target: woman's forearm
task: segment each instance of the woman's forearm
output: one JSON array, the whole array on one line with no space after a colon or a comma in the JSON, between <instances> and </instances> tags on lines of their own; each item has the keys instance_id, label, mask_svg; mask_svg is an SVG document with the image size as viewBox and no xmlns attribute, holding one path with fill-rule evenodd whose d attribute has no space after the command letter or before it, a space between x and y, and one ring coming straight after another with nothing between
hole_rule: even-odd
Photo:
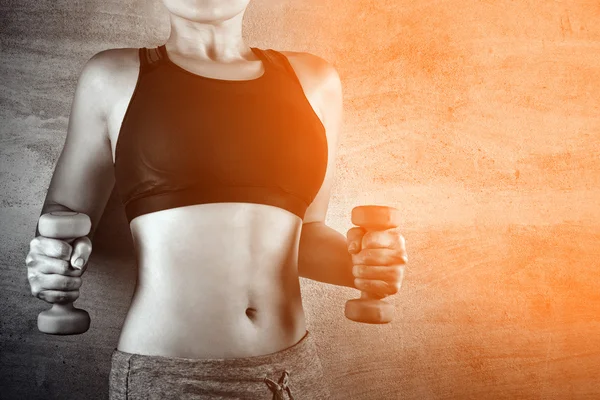
<instances>
[{"instance_id":1,"label":"woman's forearm","mask_svg":"<svg viewBox=\"0 0 600 400\"><path fill-rule=\"evenodd\" d=\"M321 282L354 288L354 277L352 274L352 259L347 249L346 237L332 228L322 223L313 222L303 225L299 249L298 266L299 276Z\"/></svg>"}]
</instances>

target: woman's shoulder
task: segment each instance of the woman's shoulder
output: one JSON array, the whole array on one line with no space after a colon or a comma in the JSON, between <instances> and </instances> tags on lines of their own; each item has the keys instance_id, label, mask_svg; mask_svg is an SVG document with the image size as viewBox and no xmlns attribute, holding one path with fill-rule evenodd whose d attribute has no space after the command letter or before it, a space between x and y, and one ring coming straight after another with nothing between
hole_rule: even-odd
<instances>
[{"instance_id":1,"label":"woman's shoulder","mask_svg":"<svg viewBox=\"0 0 600 400\"><path fill-rule=\"evenodd\" d=\"M111 115L115 106L133 91L139 76L139 62L136 49L124 48L104 50L94 53L84 64L77 78L77 87L74 101L81 105L77 108L98 110L98 114L106 118Z\"/></svg>"},{"instance_id":2,"label":"woman's shoulder","mask_svg":"<svg viewBox=\"0 0 600 400\"><path fill-rule=\"evenodd\" d=\"M118 95L120 91L134 83L137 79L140 65L139 52L139 48L110 48L94 53L86 62L81 73L80 80L85 79L88 84L97 88L98 95L107 96L111 96Z\"/></svg>"},{"instance_id":3,"label":"woman's shoulder","mask_svg":"<svg viewBox=\"0 0 600 400\"><path fill-rule=\"evenodd\" d=\"M86 63L100 72L110 73L116 73L134 67L134 68L139 67L139 48L110 48L94 53Z\"/></svg>"},{"instance_id":4,"label":"woman's shoulder","mask_svg":"<svg viewBox=\"0 0 600 400\"><path fill-rule=\"evenodd\" d=\"M333 63L318 55L307 52L288 51L276 50L286 57L292 66L296 74L300 80L306 82L311 86L316 86L322 89L329 86L333 85L337 87L341 85L339 73Z\"/></svg>"},{"instance_id":5,"label":"woman's shoulder","mask_svg":"<svg viewBox=\"0 0 600 400\"><path fill-rule=\"evenodd\" d=\"M324 58L318 55L312 53L306 52L293 51L283 50L276 50L277 52L282 54L291 62L293 62L304 68L308 68L315 72L322 70L335 69L332 63L331 63Z\"/></svg>"}]
</instances>

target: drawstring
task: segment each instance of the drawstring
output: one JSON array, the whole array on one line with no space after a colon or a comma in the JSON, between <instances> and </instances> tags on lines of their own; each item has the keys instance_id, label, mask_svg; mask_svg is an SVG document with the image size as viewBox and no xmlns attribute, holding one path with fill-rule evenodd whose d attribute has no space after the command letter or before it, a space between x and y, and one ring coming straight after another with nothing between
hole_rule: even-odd
<instances>
[{"instance_id":1,"label":"drawstring","mask_svg":"<svg viewBox=\"0 0 600 400\"><path fill-rule=\"evenodd\" d=\"M278 383L266 377L265 376L264 381L272 392L274 393L272 400L286 400L283 396L285 391L289 396L289 400L295 400L288 385L289 381L289 377L290 373L286 370L284 370L281 376Z\"/></svg>"}]
</instances>

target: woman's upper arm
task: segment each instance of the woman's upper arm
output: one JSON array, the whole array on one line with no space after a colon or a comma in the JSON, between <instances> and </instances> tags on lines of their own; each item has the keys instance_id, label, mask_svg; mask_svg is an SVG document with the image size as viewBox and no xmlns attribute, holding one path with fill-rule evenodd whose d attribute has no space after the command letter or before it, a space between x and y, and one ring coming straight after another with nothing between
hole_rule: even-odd
<instances>
[{"instance_id":1,"label":"woman's upper arm","mask_svg":"<svg viewBox=\"0 0 600 400\"><path fill-rule=\"evenodd\" d=\"M109 49L96 54L87 61L79 76L69 118L67 133L63 148L58 159L48 190L44 205L57 204L88 215L92 221L92 231L94 231L109 198L115 183L110 140L108 133L109 94L110 78L114 56Z\"/></svg>"},{"instance_id":2,"label":"woman's upper arm","mask_svg":"<svg viewBox=\"0 0 600 400\"><path fill-rule=\"evenodd\" d=\"M308 87L312 87L317 104L327 136L328 160L325 177L319 190L312 202L306 210L303 220L304 224L315 222L325 223L327 212L335 177L336 157L341 136L343 113L343 96L341 79L335 67L324 59L309 53L302 53L300 57L305 60L306 81ZM308 81L313 82L312 86Z\"/></svg>"}]
</instances>

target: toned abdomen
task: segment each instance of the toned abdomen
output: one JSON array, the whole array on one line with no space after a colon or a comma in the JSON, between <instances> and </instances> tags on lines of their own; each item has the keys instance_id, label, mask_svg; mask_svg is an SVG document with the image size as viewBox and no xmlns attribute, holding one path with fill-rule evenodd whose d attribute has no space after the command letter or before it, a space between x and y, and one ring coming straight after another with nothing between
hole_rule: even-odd
<instances>
[{"instance_id":1,"label":"toned abdomen","mask_svg":"<svg viewBox=\"0 0 600 400\"><path fill-rule=\"evenodd\" d=\"M131 353L191 358L225 358L250 357L275 352L294 344L303 336L306 330L297 271L298 247L302 223L301 219L292 213L275 207L256 204L232 203L217 203L176 208L140 216L130 223L139 267L138 282L121 334L117 349Z\"/></svg>"}]
</instances>

